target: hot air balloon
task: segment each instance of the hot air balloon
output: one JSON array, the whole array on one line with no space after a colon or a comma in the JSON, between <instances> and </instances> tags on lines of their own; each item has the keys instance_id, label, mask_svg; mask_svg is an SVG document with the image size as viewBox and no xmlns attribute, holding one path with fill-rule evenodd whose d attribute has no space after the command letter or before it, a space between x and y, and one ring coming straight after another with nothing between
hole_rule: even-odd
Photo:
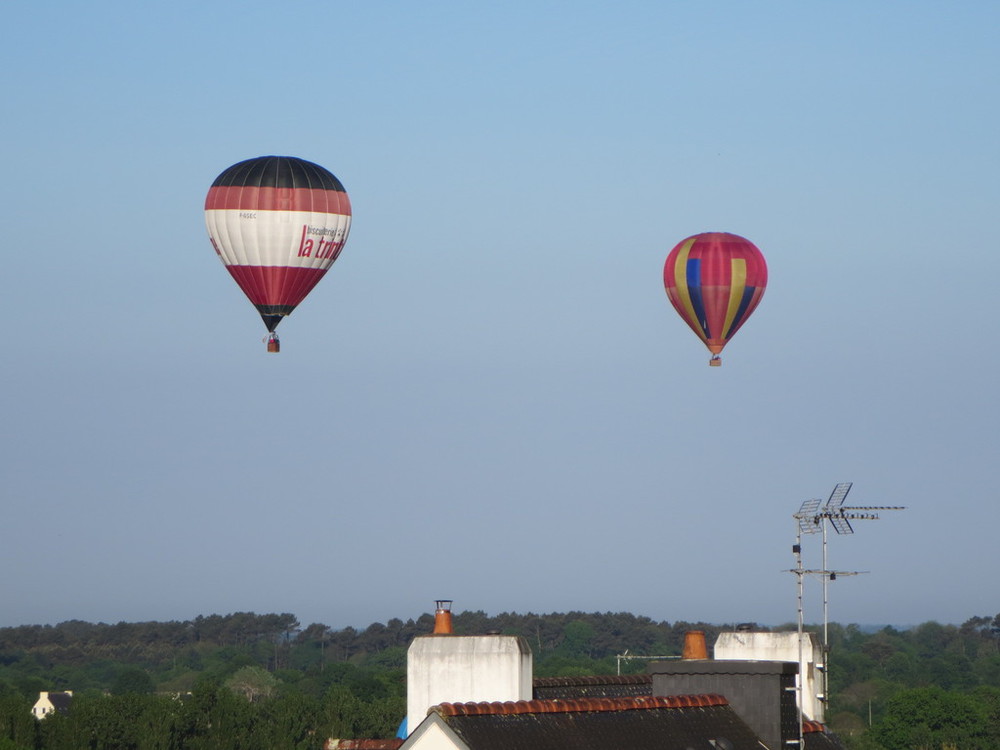
<instances>
[{"instance_id":1,"label":"hot air balloon","mask_svg":"<svg viewBox=\"0 0 1000 750\"><path fill-rule=\"evenodd\" d=\"M280 156L262 156L237 163L221 173L212 184L205 201L205 218L210 241L226 268L260 314L268 331L267 351L278 352L280 347L275 328L309 293L339 256L347 239L351 221L350 201L342 183L325 168L300 158Z\"/></svg>"},{"instance_id":2,"label":"hot air balloon","mask_svg":"<svg viewBox=\"0 0 1000 750\"><path fill-rule=\"evenodd\" d=\"M664 268L664 283L669 300L682 318L707 346L712 355L709 365L721 366L720 353L758 305L766 288L767 270L763 255L752 242L735 234L712 232L691 236L679 243L668 255Z\"/></svg>"}]
</instances>

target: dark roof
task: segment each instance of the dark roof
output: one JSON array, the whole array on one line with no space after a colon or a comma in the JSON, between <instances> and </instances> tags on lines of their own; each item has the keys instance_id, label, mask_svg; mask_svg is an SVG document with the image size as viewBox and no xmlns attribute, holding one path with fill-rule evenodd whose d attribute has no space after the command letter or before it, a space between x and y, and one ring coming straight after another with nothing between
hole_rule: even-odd
<instances>
[{"instance_id":1,"label":"dark roof","mask_svg":"<svg viewBox=\"0 0 1000 750\"><path fill-rule=\"evenodd\" d=\"M403 739L330 739L324 745L324 750L397 750L403 743Z\"/></svg>"},{"instance_id":2,"label":"dark roof","mask_svg":"<svg viewBox=\"0 0 1000 750\"><path fill-rule=\"evenodd\" d=\"M47 695L48 699L56 711L64 714L68 712L71 706L73 696L72 693L64 692L48 692Z\"/></svg>"},{"instance_id":3,"label":"dark roof","mask_svg":"<svg viewBox=\"0 0 1000 750\"><path fill-rule=\"evenodd\" d=\"M430 709L430 721L442 721L471 750L564 750L569 747L578 750L708 750L714 746L708 740L727 740L732 750L761 750L758 738L730 708L725 698L717 695L611 698L586 698L574 700L541 700L494 703L441 704Z\"/></svg>"},{"instance_id":4,"label":"dark roof","mask_svg":"<svg viewBox=\"0 0 1000 750\"><path fill-rule=\"evenodd\" d=\"M675 660L650 663L648 669L653 681L652 691L654 695L709 693L725 695L733 709L753 730L767 747L784 749L793 740L797 746L799 728L794 686L798 664L789 662L729 660L706 660Z\"/></svg>"},{"instance_id":5,"label":"dark roof","mask_svg":"<svg viewBox=\"0 0 1000 750\"><path fill-rule=\"evenodd\" d=\"M541 678L535 678L533 682L533 695L535 699L558 699L649 696L652 692L652 678L648 673L639 675L617 675Z\"/></svg>"},{"instance_id":6,"label":"dark roof","mask_svg":"<svg viewBox=\"0 0 1000 750\"><path fill-rule=\"evenodd\" d=\"M793 675L798 673L798 664L794 662L771 661L765 660L740 660L693 659L689 660L675 660L650 663L649 670L650 675L663 674L752 675Z\"/></svg>"}]
</instances>

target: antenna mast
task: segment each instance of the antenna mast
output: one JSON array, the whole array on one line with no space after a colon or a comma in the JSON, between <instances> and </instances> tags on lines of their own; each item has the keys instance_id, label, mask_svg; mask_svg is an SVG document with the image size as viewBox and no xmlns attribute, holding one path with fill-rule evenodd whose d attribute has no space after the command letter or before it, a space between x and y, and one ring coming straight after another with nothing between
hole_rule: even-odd
<instances>
[{"instance_id":1,"label":"antenna mast","mask_svg":"<svg viewBox=\"0 0 1000 750\"><path fill-rule=\"evenodd\" d=\"M844 502L853 485L850 481L837 484L825 504L820 507L822 501L818 499L806 500L793 516L797 523L797 536L793 551L796 556L796 568L790 572L796 573L798 594L799 680L799 745L803 748L802 715L802 692L804 679L803 650L802 644L804 623L803 610L803 577L808 574L818 575L822 578L823 600L823 662L822 667L823 683L821 700L827 705L829 684L828 583L840 576L858 575L867 571L835 571L829 569L827 547L828 536L827 523L831 524L838 535L854 534L850 520L879 520L878 511L903 510L906 506L844 506ZM822 531L822 568L818 570L807 570L802 567L801 540L803 534L812 534Z\"/></svg>"}]
</instances>

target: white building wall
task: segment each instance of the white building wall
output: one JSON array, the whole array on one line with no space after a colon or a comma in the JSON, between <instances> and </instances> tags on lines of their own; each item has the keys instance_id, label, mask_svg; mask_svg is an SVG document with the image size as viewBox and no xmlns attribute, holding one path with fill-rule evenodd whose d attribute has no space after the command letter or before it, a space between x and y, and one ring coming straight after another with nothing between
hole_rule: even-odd
<instances>
[{"instance_id":1,"label":"white building wall","mask_svg":"<svg viewBox=\"0 0 1000 750\"><path fill-rule=\"evenodd\" d=\"M721 633L715 643L714 655L716 659L794 662L799 662L798 632L759 632L739 631ZM824 703L823 697L824 683L822 671L825 667L822 648L816 635L812 633L804 633L802 643L802 662L797 680L802 680L802 711L807 719L824 722Z\"/></svg>"},{"instance_id":2,"label":"white building wall","mask_svg":"<svg viewBox=\"0 0 1000 750\"><path fill-rule=\"evenodd\" d=\"M48 697L48 691L40 692L39 698L34 705L32 709L33 715L37 718L42 718L53 712L55 709Z\"/></svg>"},{"instance_id":3,"label":"white building wall","mask_svg":"<svg viewBox=\"0 0 1000 750\"><path fill-rule=\"evenodd\" d=\"M407 658L407 731L412 732L424 720L430 707L442 703L531 700L532 696L532 655L526 641L521 637L500 635L462 636L448 634L419 636L410 645Z\"/></svg>"},{"instance_id":4,"label":"white building wall","mask_svg":"<svg viewBox=\"0 0 1000 750\"><path fill-rule=\"evenodd\" d=\"M408 738L400 750L466 750L466 745L450 731L445 728L443 722L431 720L424 724Z\"/></svg>"}]
</instances>

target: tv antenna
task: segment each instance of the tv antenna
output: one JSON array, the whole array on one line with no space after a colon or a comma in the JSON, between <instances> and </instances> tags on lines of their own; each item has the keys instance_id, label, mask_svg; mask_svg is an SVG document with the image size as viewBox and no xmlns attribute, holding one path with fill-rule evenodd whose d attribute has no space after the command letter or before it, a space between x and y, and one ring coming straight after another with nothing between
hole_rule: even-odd
<instances>
[{"instance_id":1,"label":"tv antenna","mask_svg":"<svg viewBox=\"0 0 1000 750\"><path fill-rule=\"evenodd\" d=\"M806 575L818 575L822 578L823 600L823 693L820 699L825 704L828 697L829 673L828 667L829 649L828 624L828 583L842 576L858 575L868 571L837 571L829 569L827 547L828 538L827 523L832 526L838 535L854 534L850 520L878 520L880 511L903 510L906 506L845 506L844 502L853 485L850 481L836 484L825 504L819 499L813 499L803 502L798 512L793 515L797 523L797 534L793 552L796 556L796 568L791 571L797 578L798 602L798 626L800 675L798 684L799 696L800 748L803 740L802 728L803 648L802 644L804 624L803 607L803 580ZM802 534L822 533L822 568L818 570L808 570L803 567L801 549Z\"/></svg>"},{"instance_id":2,"label":"tv antenna","mask_svg":"<svg viewBox=\"0 0 1000 750\"><path fill-rule=\"evenodd\" d=\"M845 506L844 502L853 485L850 481L836 485L826 503L820 509L818 500L808 500L803 503L795 517L798 522L800 532L808 533L822 532L822 571L815 571L821 576L823 583L823 610L824 628L823 635L824 649L828 648L828 582L836 580L838 575L853 575L857 573L828 570L828 543L827 523L832 526L838 535L847 535L855 533L850 520L879 520L879 512L903 510L906 506Z\"/></svg>"}]
</instances>

